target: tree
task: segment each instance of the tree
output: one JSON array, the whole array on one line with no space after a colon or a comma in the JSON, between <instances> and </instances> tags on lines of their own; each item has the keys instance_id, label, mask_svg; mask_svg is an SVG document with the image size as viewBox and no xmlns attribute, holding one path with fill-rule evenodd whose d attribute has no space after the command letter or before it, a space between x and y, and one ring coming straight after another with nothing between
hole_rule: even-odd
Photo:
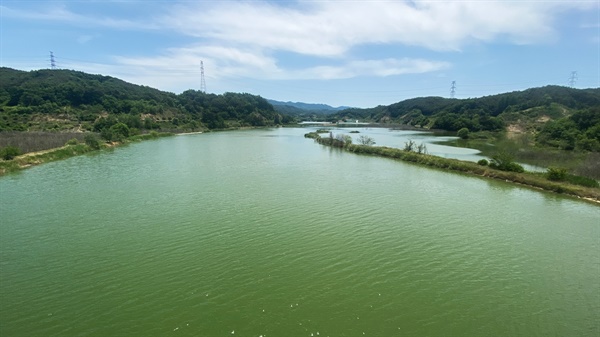
<instances>
[{"instance_id":1,"label":"tree","mask_svg":"<svg viewBox=\"0 0 600 337\"><path fill-rule=\"evenodd\" d=\"M467 128L460 128L462 129L458 130L457 135L459 137L462 139L467 139L469 136L469 129Z\"/></svg>"},{"instance_id":2,"label":"tree","mask_svg":"<svg viewBox=\"0 0 600 337\"><path fill-rule=\"evenodd\" d=\"M335 139L329 138L328 141L333 147L345 147L352 144L352 138L350 135L344 134L336 134Z\"/></svg>"},{"instance_id":3,"label":"tree","mask_svg":"<svg viewBox=\"0 0 600 337\"><path fill-rule=\"evenodd\" d=\"M118 141L121 141L126 138L129 137L130 133L130 129L129 128L126 124L120 122L110 127L110 130L114 139Z\"/></svg>"},{"instance_id":4,"label":"tree","mask_svg":"<svg viewBox=\"0 0 600 337\"><path fill-rule=\"evenodd\" d=\"M373 138L365 135L361 135L358 139L358 143L359 143L362 145L371 146L376 144Z\"/></svg>"}]
</instances>

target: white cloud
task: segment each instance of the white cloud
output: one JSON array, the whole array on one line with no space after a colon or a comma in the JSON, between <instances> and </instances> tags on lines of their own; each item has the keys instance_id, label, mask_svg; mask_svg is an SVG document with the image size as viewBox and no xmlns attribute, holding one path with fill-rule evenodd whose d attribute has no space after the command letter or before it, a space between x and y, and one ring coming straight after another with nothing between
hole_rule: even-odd
<instances>
[{"instance_id":1,"label":"white cloud","mask_svg":"<svg viewBox=\"0 0 600 337\"><path fill-rule=\"evenodd\" d=\"M115 65L81 65L80 70L110 74L131 81L165 89L192 87L199 81L200 61L204 61L207 79L242 77L283 80L300 79L343 79L361 76L379 77L440 71L452 67L448 62L421 58L394 57L384 54L374 57L360 57L353 48L369 45L412 46L435 51L459 51L471 43L493 43L497 42L522 44L545 43L556 38L553 22L558 15L567 11L593 9L596 4L590 1L503 1L496 0L426 1L359 1L310 1L192 1L148 3L148 10L143 14L128 15L115 10L85 15L68 8L76 8L50 2L47 8L33 10L13 9L0 5L1 16L37 21L41 20L52 21L73 25L128 30L151 30L163 35L178 34L174 41L186 40L187 46L167 48L160 55L115 57ZM277 57L280 52L311 56L311 65L296 64L294 69L287 69ZM77 40L86 44L94 35L84 35ZM189 36L198 43L189 44Z\"/></svg>"},{"instance_id":2,"label":"white cloud","mask_svg":"<svg viewBox=\"0 0 600 337\"><path fill-rule=\"evenodd\" d=\"M379 60L367 60L339 61L335 66L317 66L291 70L279 66L275 58L263 54L260 50L254 49L243 50L229 47L209 46L192 46L184 48L172 48L164 55L157 57L116 57L117 63L127 69L140 69L141 73L153 72L159 74L169 73L174 76L182 76L199 77L200 61L204 62L207 78L217 79L227 77L251 77L278 80L343 79L361 76L383 77L402 74L431 72L451 67L447 62L405 58L400 59L390 58Z\"/></svg>"},{"instance_id":3,"label":"white cloud","mask_svg":"<svg viewBox=\"0 0 600 337\"><path fill-rule=\"evenodd\" d=\"M396 59L390 58L382 60L369 60L353 61L336 66L320 66L304 70L301 72L294 72L295 77L309 79L342 79L365 76L385 77L395 75L423 73L441 70L452 66L447 62L424 60L426 59L408 59L410 58Z\"/></svg>"},{"instance_id":4,"label":"white cloud","mask_svg":"<svg viewBox=\"0 0 600 337\"><path fill-rule=\"evenodd\" d=\"M290 7L262 1L244 2L227 1L219 2L184 3L174 7L159 23L163 26L191 36L275 50L282 50L311 55L336 57L342 55L354 46L369 43L404 44L418 46L434 50L457 50L471 41L487 42L503 37L515 43L539 43L553 38L552 21L555 13L571 8L584 9L594 4L586 2L472 1L416 1L412 2L396 1L301 1L298 6Z\"/></svg>"},{"instance_id":5,"label":"white cloud","mask_svg":"<svg viewBox=\"0 0 600 337\"><path fill-rule=\"evenodd\" d=\"M118 19L107 16L102 17L81 15L69 10L63 3L62 5L54 6L36 11L8 8L10 7L0 6L0 12L3 17L37 21L53 21L87 27L92 26L107 27L117 29L156 29L160 27L147 20L143 22L132 20Z\"/></svg>"}]
</instances>

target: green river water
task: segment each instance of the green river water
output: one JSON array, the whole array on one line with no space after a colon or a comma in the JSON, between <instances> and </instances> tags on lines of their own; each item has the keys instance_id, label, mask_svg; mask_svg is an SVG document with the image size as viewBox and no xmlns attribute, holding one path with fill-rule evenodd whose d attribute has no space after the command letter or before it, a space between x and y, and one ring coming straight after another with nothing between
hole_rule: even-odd
<instances>
[{"instance_id":1,"label":"green river water","mask_svg":"<svg viewBox=\"0 0 600 337\"><path fill-rule=\"evenodd\" d=\"M179 136L138 143L111 151L50 163L0 178L0 336L424 336L600 336L600 207L586 202L499 182L426 168L388 159L356 155L321 146L302 136L307 128L240 131Z\"/></svg>"}]
</instances>

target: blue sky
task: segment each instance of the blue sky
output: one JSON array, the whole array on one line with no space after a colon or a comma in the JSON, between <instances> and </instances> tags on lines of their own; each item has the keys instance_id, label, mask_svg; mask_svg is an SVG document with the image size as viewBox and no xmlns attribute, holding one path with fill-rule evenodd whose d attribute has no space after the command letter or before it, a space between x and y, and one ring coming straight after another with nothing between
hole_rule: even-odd
<instances>
[{"instance_id":1,"label":"blue sky","mask_svg":"<svg viewBox=\"0 0 600 337\"><path fill-rule=\"evenodd\" d=\"M0 0L0 66L26 70L50 68L50 50L54 53L57 67L117 77L127 81L177 93L190 89L200 90L200 61L204 64L207 93L246 92L277 100L366 107L392 103L419 96L450 96L451 81L456 81L456 98L476 97L546 85L568 85L572 71L577 71L576 88L600 88L600 0L528 1L511 0L419 1L340 0L336 1L142 1L94 0L60 1Z\"/></svg>"}]
</instances>

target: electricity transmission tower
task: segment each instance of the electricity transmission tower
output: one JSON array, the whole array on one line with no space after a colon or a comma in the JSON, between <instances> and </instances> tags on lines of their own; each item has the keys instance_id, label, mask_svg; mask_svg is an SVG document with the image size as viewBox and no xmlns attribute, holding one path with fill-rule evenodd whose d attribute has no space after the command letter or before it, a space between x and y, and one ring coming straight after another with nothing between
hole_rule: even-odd
<instances>
[{"instance_id":1,"label":"electricity transmission tower","mask_svg":"<svg viewBox=\"0 0 600 337\"><path fill-rule=\"evenodd\" d=\"M577 71L572 71L569 80L569 86L572 88L574 88L577 78Z\"/></svg>"},{"instance_id":2,"label":"electricity transmission tower","mask_svg":"<svg viewBox=\"0 0 600 337\"><path fill-rule=\"evenodd\" d=\"M200 64L201 72L201 78L200 91L204 93L206 92L206 86L204 70L203 61L201 61L201 66Z\"/></svg>"},{"instance_id":3,"label":"electricity transmission tower","mask_svg":"<svg viewBox=\"0 0 600 337\"><path fill-rule=\"evenodd\" d=\"M50 63L51 69L56 69L56 64L53 52L51 50L50 53Z\"/></svg>"},{"instance_id":4,"label":"electricity transmission tower","mask_svg":"<svg viewBox=\"0 0 600 337\"><path fill-rule=\"evenodd\" d=\"M456 81L452 81L451 85L450 94L451 98L454 98L455 97L456 87Z\"/></svg>"}]
</instances>

